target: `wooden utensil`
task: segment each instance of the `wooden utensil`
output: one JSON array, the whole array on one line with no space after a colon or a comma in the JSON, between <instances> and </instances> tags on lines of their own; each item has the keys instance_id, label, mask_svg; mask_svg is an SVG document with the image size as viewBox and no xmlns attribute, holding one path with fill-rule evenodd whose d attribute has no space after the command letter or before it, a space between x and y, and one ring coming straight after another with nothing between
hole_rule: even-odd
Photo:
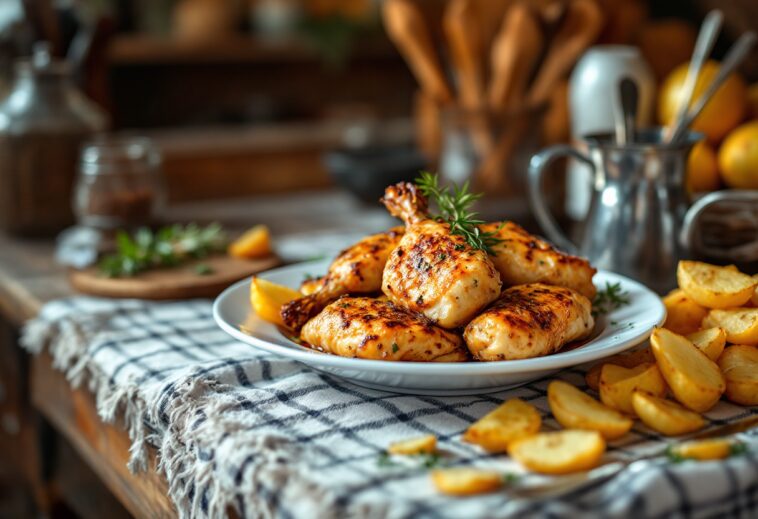
<instances>
[{"instance_id":1,"label":"wooden utensil","mask_svg":"<svg viewBox=\"0 0 758 519\"><path fill-rule=\"evenodd\" d=\"M107 278L100 275L96 267L83 270L71 270L69 274L69 282L76 291L94 296L120 298L134 298L154 300L182 299L214 297L230 285L255 273L275 267L281 262L274 256L257 260L243 260L224 255L217 255L176 267L147 271L130 278ZM198 264L207 265L211 271L205 275L198 275L196 270Z\"/></svg>"},{"instance_id":2,"label":"wooden utensil","mask_svg":"<svg viewBox=\"0 0 758 519\"><path fill-rule=\"evenodd\" d=\"M484 104L484 82L482 61L483 51L483 44L475 0L451 0L446 8L443 19L443 27L456 73L460 102L466 108L472 110L480 109Z\"/></svg>"},{"instance_id":3,"label":"wooden utensil","mask_svg":"<svg viewBox=\"0 0 758 519\"><path fill-rule=\"evenodd\" d=\"M495 111L501 111L523 96L536 65L542 52L544 44L544 36L537 16L529 6L523 2L512 4L493 43L491 59L492 76L488 94L488 100L490 108Z\"/></svg>"},{"instance_id":4,"label":"wooden utensil","mask_svg":"<svg viewBox=\"0 0 758 519\"><path fill-rule=\"evenodd\" d=\"M423 15L415 4L408 0L385 0L382 11L385 26L389 36L400 51L423 90L431 97L440 103L450 103L453 99L453 95L445 79L440 62L436 54L430 32L423 19Z\"/></svg>"},{"instance_id":5,"label":"wooden utensil","mask_svg":"<svg viewBox=\"0 0 758 519\"><path fill-rule=\"evenodd\" d=\"M547 100L553 87L557 84L560 79L567 75L584 50L592 44L600 33L603 25L603 15L595 0L574 0L567 6L567 10L559 29L550 43L548 50L529 92L528 97L530 104L541 104Z\"/></svg>"}]
</instances>

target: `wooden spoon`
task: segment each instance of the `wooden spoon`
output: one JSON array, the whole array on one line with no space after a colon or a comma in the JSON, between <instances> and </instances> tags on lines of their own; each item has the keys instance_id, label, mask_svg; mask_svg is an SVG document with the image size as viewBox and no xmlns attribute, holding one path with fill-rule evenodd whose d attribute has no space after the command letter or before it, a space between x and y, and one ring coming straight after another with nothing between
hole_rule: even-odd
<instances>
[{"instance_id":1,"label":"wooden spoon","mask_svg":"<svg viewBox=\"0 0 758 519\"><path fill-rule=\"evenodd\" d=\"M424 21L423 15L417 6L408 0L386 0L383 4L383 19L388 34L400 51L423 90L431 97L441 103L450 103L453 99L452 93L445 79L439 59L435 52L431 34Z\"/></svg>"},{"instance_id":2,"label":"wooden spoon","mask_svg":"<svg viewBox=\"0 0 758 519\"><path fill-rule=\"evenodd\" d=\"M475 0L451 0L445 11L443 19L443 28L450 50L451 57L457 74L459 94L461 103L465 108L473 110L481 108L484 104L483 68L482 64L483 44Z\"/></svg>"},{"instance_id":3,"label":"wooden spoon","mask_svg":"<svg viewBox=\"0 0 758 519\"><path fill-rule=\"evenodd\" d=\"M501 28L494 41L491 58L492 77L489 88L488 97L489 104L492 110L500 111L523 96L536 65L542 52L544 44L544 38L538 17L526 3L520 2L512 5L505 16Z\"/></svg>"},{"instance_id":4,"label":"wooden spoon","mask_svg":"<svg viewBox=\"0 0 758 519\"><path fill-rule=\"evenodd\" d=\"M581 55L595 40L600 33L603 25L603 14L595 0L574 0L567 6L567 11L558 31L553 39L543 62L531 87L528 97L531 104L540 104L547 100L553 87L568 73Z\"/></svg>"}]
</instances>

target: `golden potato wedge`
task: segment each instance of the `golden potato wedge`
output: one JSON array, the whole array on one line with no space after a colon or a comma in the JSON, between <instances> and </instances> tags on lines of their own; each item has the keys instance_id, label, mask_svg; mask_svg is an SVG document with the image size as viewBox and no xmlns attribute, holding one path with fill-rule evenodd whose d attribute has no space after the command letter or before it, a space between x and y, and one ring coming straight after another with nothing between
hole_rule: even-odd
<instances>
[{"instance_id":1,"label":"golden potato wedge","mask_svg":"<svg viewBox=\"0 0 758 519\"><path fill-rule=\"evenodd\" d=\"M511 457L529 469L543 474L564 474L592 469L598 465L606 449L606 444L601 434L597 431L579 430L563 430L561 431L540 433L536 435L518 440L512 443L508 450Z\"/></svg>"},{"instance_id":2,"label":"golden potato wedge","mask_svg":"<svg viewBox=\"0 0 758 519\"><path fill-rule=\"evenodd\" d=\"M742 345L734 345L726 348L718 360L718 364L726 381L726 397L731 401L738 404L748 406L758 406L758 348L754 346Z\"/></svg>"},{"instance_id":3,"label":"golden potato wedge","mask_svg":"<svg viewBox=\"0 0 758 519\"><path fill-rule=\"evenodd\" d=\"M548 401L552 412L557 421L564 427L568 429L579 429L594 430L600 432L605 439L613 439L621 437L631 429L634 422L617 411L602 404L572 385L562 381L554 380L548 385Z\"/></svg>"},{"instance_id":4,"label":"golden potato wedge","mask_svg":"<svg viewBox=\"0 0 758 519\"><path fill-rule=\"evenodd\" d=\"M504 452L512 441L523 437L532 435L537 433L541 426L541 417L536 408L520 399L516 398L505 402L469 427L462 436L463 441L478 445L490 452Z\"/></svg>"},{"instance_id":5,"label":"golden potato wedge","mask_svg":"<svg viewBox=\"0 0 758 519\"><path fill-rule=\"evenodd\" d=\"M726 333L726 341L733 344L737 344L758 345L758 308L736 308L725 310L711 310L703 321L703 326L710 327L720 327L724 329Z\"/></svg>"},{"instance_id":6,"label":"golden potato wedge","mask_svg":"<svg viewBox=\"0 0 758 519\"><path fill-rule=\"evenodd\" d=\"M234 257L245 259L251 259L263 257L270 255L272 251L270 233L268 227L264 225L256 225L247 231L239 238L230 244L228 248L228 254Z\"/></svg>"},{"instance_id":7,"label":"golden potato wedge","mask_svg":"<svg viewBox=\"0 0 758 519\"><path fill-rule=\"evenodd\" d=\"M679 262L677 270L677 278L679 286L691 299L702 306L710 308L731 308L741 306L750 300L756 286L755 281L749 276L729 267L721 267L700 262L683 260Z\"/></svg>"},{"instance_id":8,"label":"golden potato wedge","mask_svg":"<svg viewBox=\"0 0 758 519\"><path fill-rule=\"evenodd\" d=\"M437 440L436 436L430 434L397 442L391 443L387 449L388 454L408 455L427 454L432 454L436 452Z\"/></svg>"},{"instance_id":9,"label":"golden potato wedge","mask_svg":"<svg viewBox=\"0 0 758 519\"><path fill-rule=\"evenodd\" d=\"M474 495L491 492L498 489L503 485L504 481L503 475L497 472L464 467L458 467L454 468L440 469L431 471L431 478L434 485L439 491L447 495L458 496Z\"/></svg>"},{"instance_id":10,"label":"golden potato wedge","mask_svg":"<svg viewBox=\"0 0 758 519\"><path fill-rule=\"evenodd\" d=\"M700 429L705 426L706 420L699 414L685 408L678 403L651 395L643 391L637 391L633 394L632 403L636 414L645 425L662 434L669 436L674 436L688 433Z\"/></svg>"},{"instance_id":11,"label":"golden potato wedge","mask_svg":"<svg viewBox=\"0 0 758 519\"><path fill-rule=\"evenodd\" d=\"M687 459L693 459L701 461L715 460L727 458L731 455L734 443L732 440L721 438L710 439L689 441L671 447L670 452L672 455Z\"/></svg>"},{"instance_id":12,"label":"golden potato wedge","mask_svg":"<svg viewBox=\"0 0 758 519\"><path fill-rule=\"evenodd\" d=\"M753 307L758 307L758 274L754 274L756 275L753 275L753 279L756 283L756 287L751 296L751 303Z\"/></svg>"},{"instance_id":13,"label":"golden potato wedge","mask_svg":"<svg viewBox=\"0 0 758 519\"><path fill-rule=\"evenodd\" d=\"M613 364L627 368L631 368L644 363L654 363L655 359L650 349L647 345L642 348L608 357L599 363L592 366L585 375L585 381L590 388L597 391L599 388L600 373L604 364Z\"/></svg>"},{"instance_id":14,"label":"golden potato wedge","mask_svg":"<svg viewBox=\"0 0 758 519\"><path fill-rule=\"evenodd\" d=\"M302 297L299 292L288 287L280 285L254 276L251 283L250 296L251 304L256 313L263 319L269 322L282 326L284 326L280 313L282 305L293 300Z\"/></svg>"},{"instance_id":15,"label":"golden potato wedge","mask_svg":"<svg viewBox=\"0 0 758 519\"><path fill-rule=\"evenodd\" d=\"M693 333L700 329L701 323L703 319L707 314L708 310L695 302L682 289L675 289L666 296L663 301L667 311L667 315L664 327L676 333L683 334Z\"/></svg>"},{"instance_id":16,"label":"golden potato wedge","mask_svg":"<svg viewBox=\"0 0 758 519\"><path fill-rule=\"evenodd\" d=\"M651 336L651 346L661 372L666 382L671 389L676 399L686 407L695 411L704 412L714 406L724 392L726 387L723 375L716 364L686 338L663 328L655 328Z\"/></svg>"},{"instance_id":17,"label":"golden potato wedge","mask_svg":"<svg viewBox=\"0 0 758 519\"><path fill-rule=\"evenodd\" d=\"M706 355L710 359L715 362L722 353L726 343L726 334L725 330L719 327L712 327L687 335L687 339L691 342Z\"/></svg>"},{"instance_id":18,"label":"golden potato wedge","mask_svg":"<svg viewBox=\"0 0 758 519\"><path fill-rule=\"evenodd\" d=\"M625 368L611 364L606 364L601 372L599 392L602 401L605 405L633 416L635 412L632 403L632 396L635 390L645 391L656 396L664 396L666 392L666 385L662 375L656 364L652 363L645 363L632 368Z\"/></svg>"}]
</instances>

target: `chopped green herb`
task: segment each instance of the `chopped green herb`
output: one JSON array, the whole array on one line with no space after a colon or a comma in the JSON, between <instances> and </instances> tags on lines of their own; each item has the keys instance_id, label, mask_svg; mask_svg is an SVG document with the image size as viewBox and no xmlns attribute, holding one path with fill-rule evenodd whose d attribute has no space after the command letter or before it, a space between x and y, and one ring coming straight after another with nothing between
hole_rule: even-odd
<instances>
[{"instance_id":1,"label":"chopped green herb","mask_svg":"<svg viewBox=\"0 0 758 519\"><path fill-rule=\"evenodd\" d=\"M147 270L158 268L175 266L185 261L204 258L213 253L225 250L228 241L221 227L217 223L202 227L195 224L189 224L185 226L177 225L162 228L155 232L145 228L140 229L132 236L122 231L116 235L116 252L106 256L99 262L99 269L105 277L130 277Z\"/></svg>"},{"instance_id":2,"label":"chopped green herb","mask_svg":"<svg viewBox=\"0 0 758 519\"><path fill-rule=\"evenodd\" d=\"M444 261L447 257L447 254L443 253L440 253L438 256L438 260L440 261Z\"/></svg>"},{"instance_id":3,"label":"chopped green herb","mask_svg":"<svg viewBox=\"0 0 758 519\"><path fill-rule=\"evenodd\" d=\"M606 314L620 307L631 303L628 292L622 290L620 283L612 283L606 282L606 287L598 292L593 302L593 306L592 315L596 317L600 315Z\"/></svg>"},{"instance_id":4,"label":"chopped green herb","mask_svg":"<svg viewBox=\"0 0 758 519\"><path fill-rule=\"evenodd\" d=\"M738 456L746 454L750 450L747 444L743 442L738 441L733 443L730 447L730 456Z\"/></svg>"},{"instance_id":5,"label":"chopped green herb","mask_svg":"<svg viewBox=\"0 0 758 519\"><path fill-rule=\"evenodd\" d=\"M399 350L399 347L397 343L393 342L392 345L392 352L395 353Z\"/></svg>"},{"instance_id":6,"label":"chopped green herb","mask_svg":"<svg viewBox=\"0 0 758 519\"><path fill-rule=\"evenodd\" d=\"M665 454L669 461L673 463L679 463L683 462L688 459L682 456L674 450L674 445L669 445L666 450Z\"/></svg>"},{"instance_id":7,"label":"chopped green herb","mask_svg":"<svg viewBox=\"0 0 758 519\"><path fill-rule=\"evenodd\" d=\"M457 251L461 251L465 249L465 245L461 244L456 244L454 247L455 250Z\"/></svg>"},{"instance_id":8,"label":"chopped green herb","mask_svg":"<svg viewBox=\"0 0 758 519\"><path fill-rule=\"evenodd\" d=\"M414 181L424 195L436 203L440 214L432 216L449 224L451 233L462 236L471 247L484 251L491 255L495 255L493 247L503 241L497 237L500 227L494 231L482 232L479 226L485 222L477 217L477 213L470 210L471 205L482 197L481 193L470 193L468 180L461 186L440 186L438 176L427 172L421 172L421 176Z\"/></svg>"},{"instance_id":9,"label":"chopped green herb","mask_svg":"<svg viewBox=\"0 0 758 519\"><path fill-rule=\"evenodd\" d=\"M421 453L413 456L420 458L421 460L421 465L426 468L433 468L440 465L441 459L440 455L437 453Z\"/></svg>"},{"instance_id":10,"label":"chopped green herb","mask_svg":"<svg viewBox=\"0 0 758 519\"><path fill-rule=\"evenodd\" d=\"M512 473L505 473L503 476L503 481L507 484L511 484L515 483L519 481L520 477L518 474Z\"/></svg>"},{"instance_id":11,"label":"chopped green herb","mask_svg":"<svg viewBox=\"0 0 758 519\"><path fill-rule=\"evenodd\" d=\"M203 263L202 263L195 265L194 270L196 274L202 276L211 274L215 271L214 270L210 265Z\"/></svg>"},{"instance_id":12,"label":"chopped green herb","mask_svg":"<svg viewBox=\"0 0 758 519\"><path fill-rule=\"evenodd\" d=\"M392 459L388 452L382 451L379 455L377 459L377 466L382 467L392 467L400 465L392 460Z\"/></svg>"}]
</instances>

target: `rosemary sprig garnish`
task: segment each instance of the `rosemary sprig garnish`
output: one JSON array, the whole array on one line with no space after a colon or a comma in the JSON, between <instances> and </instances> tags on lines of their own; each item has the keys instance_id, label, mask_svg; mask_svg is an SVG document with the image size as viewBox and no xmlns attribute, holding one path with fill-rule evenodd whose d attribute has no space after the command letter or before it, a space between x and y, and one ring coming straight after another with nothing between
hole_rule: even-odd
<instances>
[{"instance_id":1,"label":"rosemary sprig garnish","mask_svg":"<svg viewBox=\"0 0 758 519\"><path fill-rule=\"evenodd\" d=\"M592 316L596 317L600 315L606 314L620 307L631 303L628 292L622 290L620 283L613 283L606 282L605 289L599 290L593 302Z\"/></svg>"},{"instance_id":2,"label":"rosemary sprig garnish","mask_svg":"<svg viewBox=\"0 0 758 519\"><path fill-rule=\"evenodd\" d=\"M481 250L491 255L495 255L493 247L503 241L497 237L499 229L483 233L478 226L486 222L476 217L477 213L470 210L472 204L482 197L482 193L470 193L468 180L462 185L440 186L438 176L428 172L422 172L415 182L423 194L437 205L440 214L431 216L448 223L452 234L463 236L467 243L473 248Z\"/></svg>"},{"instance_id":3,"label":"rosemary sprig garnish","mask_svg":"<svg viewBox=\"0 0 758 519\"><path fill-rule=\"evenodd\" d=\"M175 266L187 260L204 258L215 252L221 252L226 248L227 240L220 225L214 224L202 227L192 223L185 226L177 225L162 228L155 232L145 228L139 230L132 236L125 232L119 232L116 237L116 252L104 257L98 265L102 274L108 277L130 277L149 269ZM196 274L201 275L210 274L209 266L197 265Z\"/></svg>"}]
</instances>

